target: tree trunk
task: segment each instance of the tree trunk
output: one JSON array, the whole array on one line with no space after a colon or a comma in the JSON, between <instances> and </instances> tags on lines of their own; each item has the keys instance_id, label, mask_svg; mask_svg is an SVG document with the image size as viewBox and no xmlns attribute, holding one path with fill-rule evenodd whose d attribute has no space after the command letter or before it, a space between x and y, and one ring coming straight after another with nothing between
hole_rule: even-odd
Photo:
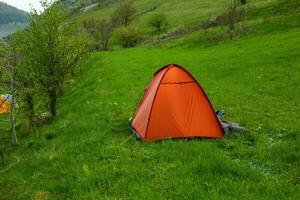
<instances>
[{"instance_id":1,"label":"tree trunk","mask_svg":"<svg viewBox=\"0 0 300 200\"><path fill-rule=\"evenodd\" d=\"M34 128L34 105L32 95L28 92L26 95L25 99L27 106L27 125L30 130L33 128Z\"/></svg>"},{"instance_id":2,"label":"tree trunk","mask_svg":"<svg viewBox=\"0 0 300 200\"><path fill-rule=\"evenodd\" d=\"M230 25L229 29L230 27L230 39L232 40L234 36L235 29L235 25L236 11L236 0L232 0L231 5L230 20L229 24L230 23L229 27Z\"/></svg>"},{"instance_id":3,"label":"tree trunk","mask_svg":"<svg viewBox=\"0 0 300 200\"><path fill-rule=\"evenodd\" d=\"M107 51L109 47L109 35L108 34L110 33L104 32L107 30L103 30L101 34L101 40L102 46L102 50Z\"/></svg>"},{"instance_id":4,"label":"tree trunk","mask_svg":"<svg viewBox=\"0 0 300 200\"><path fill-rule=\"evenodd\" d=\"M5 160L4 155L4 151L3 147L1 143L1 139L0 142L0 153L3 165L5 161L4 158Z\"/></svg>"},{"instance_id":5,"label":"tree trunk","mask_svg":"<svg viewBox=\"0 0 300 200\"><path fill-rule=\"evenodd\" d=\"M10 118L11 130L12 142L14 145L18 145L19 144L16 133L16 122L14 110L15 104L15 96L16 90L15 75L16 67L14 63L12 66L12 68L10 73L10 77L11 95L12 95L10 105Z\"/></svg>"},{"instance_id":6,"label":"tree trunk","mask_svg":"<svg viewBox=\"0 0 300 200\"><path fill-rule=\"evenodd\" d=\"M12 97L12 100L10 108L10 116L11 130L12 138L12 142L14 145L18 145L19 144L16 133L16 122L14 114L14 97Z\"/></svg>"},{"instance_id":7,"label":"tree trunk","mask_svg":"<svg viewBox=\"0 0 300 200\"><path fill-rule=\"evenodd\" d=\"M56 111L57 97L56 90L54 89L52 90L48 93L49 97L49 106L51 117L54 118L56 117Z\"/></svg>"}]
</instances>

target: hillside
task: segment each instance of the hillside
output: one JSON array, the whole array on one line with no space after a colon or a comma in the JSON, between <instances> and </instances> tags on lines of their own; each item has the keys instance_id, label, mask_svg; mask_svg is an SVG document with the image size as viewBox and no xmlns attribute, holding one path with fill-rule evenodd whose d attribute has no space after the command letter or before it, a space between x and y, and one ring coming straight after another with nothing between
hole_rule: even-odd
<instances>
[{"instance_id":1,"label":"hillside","mask_svg":"<svg viewBox=\"0 0 300 200\"><path fill-rule=\"evenodd\" d=\"M164 12L168 17L168 25L170 29L182 26L191 26L196 25L202 20L210 18L212 16L225 10L227 6L226 0L218 0L214 1L204 0L199 1L195 0L187 1L170 0L166 1L162 0L145 0L141 1L135 1L135 6L138 11L138 20L135 22L139 28L142 33L149 34L152 32L148 27L147 23L151 15L155 13L159 13ZM76 13L74 17L81 21L95 19L109 18L110 16L117 7L120 1L118 0L116 1L108 1L103 7L101 3L98 8L99 9L94 9L88 12L82 12Z\"/></svg>"},{"instance_id":2,"label":"hillside","mask_svg":"<svg viewBox=\"0 0 300 200\"><path fill-rule=\"evenodd\" d=\"M147 23L152 14L159 13L163 13L167 15L168 21L168 28L171 29L183 26L186 27L193 27L198 25L202 22L210 19L215 16L219 15L227 11L230 4L227 0L217 0L213 1L207 0L200 0L202 1L194 0L187 1L169 0L168 1L162 0L145 0L141 1L135 1L134 4L138 12L138 20L135 22L141 31L141 32L150 34L151 30L150 31ZM74 14L73 17L81 21L92 19L96 19L109 18L110 16L119 4L120 0L114 0L110 1L100 0L98 7L93 9L88 12L83 12L82 10ZM266 0L252 0L248 2L247 7L252 7L257 8L266 6L271 3Z\"/></svg>"},{"instance_id":3,"label":"hillside","mask_svg":"<svg viewBox=\"0 0 300 200\"><path fill-rule=\"evenodd\" d=\"M25 26L27 22L27 13L14 7L2 2L0 2L0 38L4 37L16 31L16 25L23 26Z\"/></svg>"},{"instance_id":4,"label":"hillside","mask_svg":"<svg viewBox=\"0 0 300 200\"><path fill-rule=\"evenodd\" d=\"M0 199L168 199L300 199L300 123L299 86L300 74L300 5L298 0L285 1L281 0L267 1L260 0L256 5L248 14L245 24L249 25L249 32L232 40L223 37L227 34L225 25L202 30L197 30L156 43L143 45L134 48L103 52L94 52L80 70L80 75L70 82L66 89L65 95L60 101L57 120L38 125L34 132L20 134L21 145L14 148L6 144L6 164L0 163ZM215 109L226 109L227 119L239 122L249 130L245 133L237 133L221 139L183 139L144 143L133 138L128 120L132 115L145 86L157 69L168 63L177 63L187 68L204 88ZM158 10L167 12L170 20L170 29L180 25L193 26L204 21L214 15L221 15L224 10L221 1L196 1L152 0ZM72 17L82 20L89 18L100 18L112 12L117 4L113 3L86 13L78 12ZM144 23L151 13L143 12L137 23L145 34L149 31ZM150 6L150 0L140 0L135 2L138 8L148 10ZM9 127L1 125L0 133L8 133Z\"/></svg>"}]
</instances>

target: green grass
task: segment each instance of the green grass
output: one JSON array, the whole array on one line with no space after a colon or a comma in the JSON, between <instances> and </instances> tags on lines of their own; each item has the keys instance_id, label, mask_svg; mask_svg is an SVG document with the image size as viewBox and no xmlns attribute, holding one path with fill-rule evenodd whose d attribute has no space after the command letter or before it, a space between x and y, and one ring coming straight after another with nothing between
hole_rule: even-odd
<instances>
[{"instance_id":1,"label":"green grass","mask_svg":"<svg viewBox=\"0 0 300 200\"><path fill-rule=\"evenodd\" d=\"M43 125L28 135L20 135L21 146L17 147L7 146L6 165L0 164L0 170L9 164L16 162L15 155L21 161L0 175L0 199L159 199L300 199L300 140L299 136L300 128L299 84L300 78L300 38L299 15L290 16L279 16L263 21L253 21L258 30L246 37L224 42L218 45L201 45L201 38L196 45L194 40L201 37L201 32L151 48L139 47L110 52L93 53L83 68L83 76L78 76L73 84L67 86L65 95L60 101L57 120ZM197 79L205 90L216 109L225 108L228 119L239 122L249 130L245 133L237 133L221 139L166 140L158 142L144 143L131 138L124 143L132 134L128 120L132 115L145 86L155 71L166 63L177 63L187 68ZM1 130L7 133L6 127Z\"/></svg>"},{"instance_id":2,"label":"green grass","mask_svg":"<svg viewBox=\"0 0 300 200\"><path fill-rule=\"evenodd\" d=\"M300 46L300 28L283 34L274 34L244 39L205 49L199 48L157 49L137 48L107 53L95 53L86 65L85 76L69 88L67 94L61 101L58 120L48 125L29 136L21 139L21 146L10 151L9 156L16 155L22 160L18 165L1 175L0 180L2 199L25 199L33 196L40 192L47 192L49 199L66 198L78 199L119 198L143 198L147 199L158 198L178 198L229 199L233 198L260 199L297 199L299 195L299 135L300 127L298 123L300 108L298 102L300 96L297 91L300 74ZM196 77L203 86L216 108L223 108L227 111L229 119L240 122L250 130L244 134L236 134L220 140L168 140L160 142L144 143L132 139L122 144L131 133L127 120L132 114L143 88L155 70L166 63L178 63L188 68ZM49 134L53 135L53 139L48 141L45 137Z\"/></svg>"}]
</instances>

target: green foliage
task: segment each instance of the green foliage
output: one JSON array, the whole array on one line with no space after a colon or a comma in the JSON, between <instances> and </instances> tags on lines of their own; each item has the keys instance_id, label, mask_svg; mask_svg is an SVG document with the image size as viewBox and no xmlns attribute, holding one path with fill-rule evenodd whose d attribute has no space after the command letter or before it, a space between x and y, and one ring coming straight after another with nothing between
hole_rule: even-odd
<instances>
[{"instance_id":1,"label":"green foliage","mask_svg":"<svg viewBox=\"0 0 300 200\"><path fill-rule=\"evenodd\" d=\"M148 21L150 27L154 28L156 33L159 34L166 29L168 24L166 15L162 13L156 13L154 14L153 14L149 20L149 23Z\"/></svg>"},{"instance_id":2,"label":"green foliage","mask_svg":"<svg viewBox=\"0 0 300 200\"><path fill-rule=\"evenodd\" d=\"M52 116L55 117L56 113L57 98L63 93L63 88L65 81L69 75L73 73L74 69L78 62L82 60L89 50L89 39L84 31L71 22L66 23L66 17L61 9L59 5L52 5L50 8L45 1L44 6L47 10L41 15L35 12L30 15L29 26L25 31L22 40L23 48L26 59L27 65L31 67L34 77L40 86L44 93L48 98L48 108Z\"/></svg>"},{"instance_id":3,"label":"green foliage","mask_svg":"<svg viewBox=\"0 0 300 200\"><path fill-rule=\"evenodd\" d=\"M20 70L21 56L18 46L15 40L11 39L10 41L2 43L3 45L0 49L0 70L4 73L4 77L3 81L8 83L6 84L5 90L11 97L10 96L9 117L8 123L9 122L12 141L13 146L14 145L19 145L19 143L17 137L16 128L17 118L16 111L15 113L17 106L17 98L21 89L20 80L19 80L17 75ZM0 104L4 103L5 102L0 102Z\"/></svg>"},{"instance_id":4,"label":"green foliage","mask_svg":"<svg viewBox=\"0 0 300 200\"><path fill-rule=\"evenodd\" d=\"M128 48L133 47L137 45L141 39L141 37L136 27L132 26L122 26L120 27L115 29L115 35L119 44L124 48Z\"/></svg>"}]
</instances>

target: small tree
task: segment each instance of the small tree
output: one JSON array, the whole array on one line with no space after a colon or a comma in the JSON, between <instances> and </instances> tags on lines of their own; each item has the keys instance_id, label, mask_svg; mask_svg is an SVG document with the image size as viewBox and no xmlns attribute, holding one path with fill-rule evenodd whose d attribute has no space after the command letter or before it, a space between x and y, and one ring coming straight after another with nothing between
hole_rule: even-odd
<instances>
[{"instance_id":1,"label":"small tree","mask_svg":"<svg viewBox=\"0 0 300 200\"><path fill-rule=\"evenodd\" d=\"M167 22L167 18L165 14L161 13L157 13L153 15L152 15L148 23L149 23L150 27L154 28L156 33L159 34L166 28L168 24Z\"/></svg>"},{"instance_id":2,"label":"small tree","mask_svg":"<svg viewBox=\"0 0 300 200\"><path fill-rule=\"evenodd\" d=\"M121 3L120 3L119 7L116 9L111 18L112 22L114 26L128 26L134 19L136 15L137 11L134 6L133 3L133 1L127 0Z\"/></svg>"},{"instance_id":3,"label":"small tree","mask_svg":"<svg viewBox=\"0 0 300 200\"><path fill-rule=\"evenodd\" d=\"M228 22L230 34L230 39L232 40L234 36L235 36L237 31L236 30L236 23L242 21L246 14L246 12L245 8L241 7L239 7L240 4L244 4L247 2L242 0L240 1L234 0L230 0L230 3L228 15Z\"/></svg>"},{"instance_id":4,"label":"small tree","mask_svg":"<svg viewBox=\"0 0 300 200\"><path fill-rule=\"evenodd\" d=\"M123 26L121 27L120 27L115 30L115 34L118 41L120 45L124 48L128 48L133 47L138 43L140 39L140 35L136 29L135 27L131 26L126 26L128 27Z\"/></svg>"},{"instance_id":5,"label":"small tree","mask_svg":"<svg viewBox=\"0 0 300 200\"><path fill-rule=\"evenodd\" d=\"M17 137L16 130L16 119L17 121L15 110L16 102L16 98L18 90L18 85L16 77L17 71L20 65L20 54L14 42L9 42L11 43L3 43L3 48L2 46L0 54L1 53L0 57L2 58L1 60L2 70L4 71L5 75L4 75L8 80L9 85L7 89L9 92L10 96L5 99L5 101L9 101L10 103L10 111L9 109L10 118L9 123L10 121L11 132L12 142L15 146L19 144ZM5 102L0 102L1 104Z\"/></svg>"},{"instance_id":6,"label":"small tree","mask_svg":"<svg viewBox=\"0 0 300 200\"><path fill-rule=\"evenodd\" d=\"M67 77L72 74L76 65L88 52L90 43L86 33L80 29L78 29L76 25L71 22L66 21L67 17L57 3L51 6L47 1L42 1L42 5L44 8L44 13L40 14L34 11L30 14L29 20L29 24L24 34L23 41L23 49L26 53L26 61L31 67L33 75L39 86L48 99L48 108L51 115L54 119L56 116L57 100L60 95Z\"/></svg>"},{"instance_id":7,"label":"small tree","mask_svg":"<svg viewBox=\"0 0 300 200\"><path fill-rule=\"evenodd\" d=\"M22 87L20 91L19 92L20 103L24 104L25 109L25 113L27 116L27 126L28 130L32 130L34 126L34 119L35 115L34 110L34 97L37 92L38 94L38 89L39 89L35 76L30 60L27 55L28 54L26 46L23 46L27 43L23 41L26 39L25 35L26 35L24 31L22 30L18 30L14 35L14 39L18 46L19 52L22 56L22 57L16 78L19 83Z\"/></svg>"},{"instance_id":8,"label":"small tree","mask_svg":"<svg viewBox=\"0 0 300 200\"><path fill-rule=\"evenodd\" d=\"M101 43L102 49L106 51L107 50L109 50L109 42L112 34L113 26L111 21L106 19L104 19L99 22L99 26L101 37Z\"/></svg>"}]
</instances>

